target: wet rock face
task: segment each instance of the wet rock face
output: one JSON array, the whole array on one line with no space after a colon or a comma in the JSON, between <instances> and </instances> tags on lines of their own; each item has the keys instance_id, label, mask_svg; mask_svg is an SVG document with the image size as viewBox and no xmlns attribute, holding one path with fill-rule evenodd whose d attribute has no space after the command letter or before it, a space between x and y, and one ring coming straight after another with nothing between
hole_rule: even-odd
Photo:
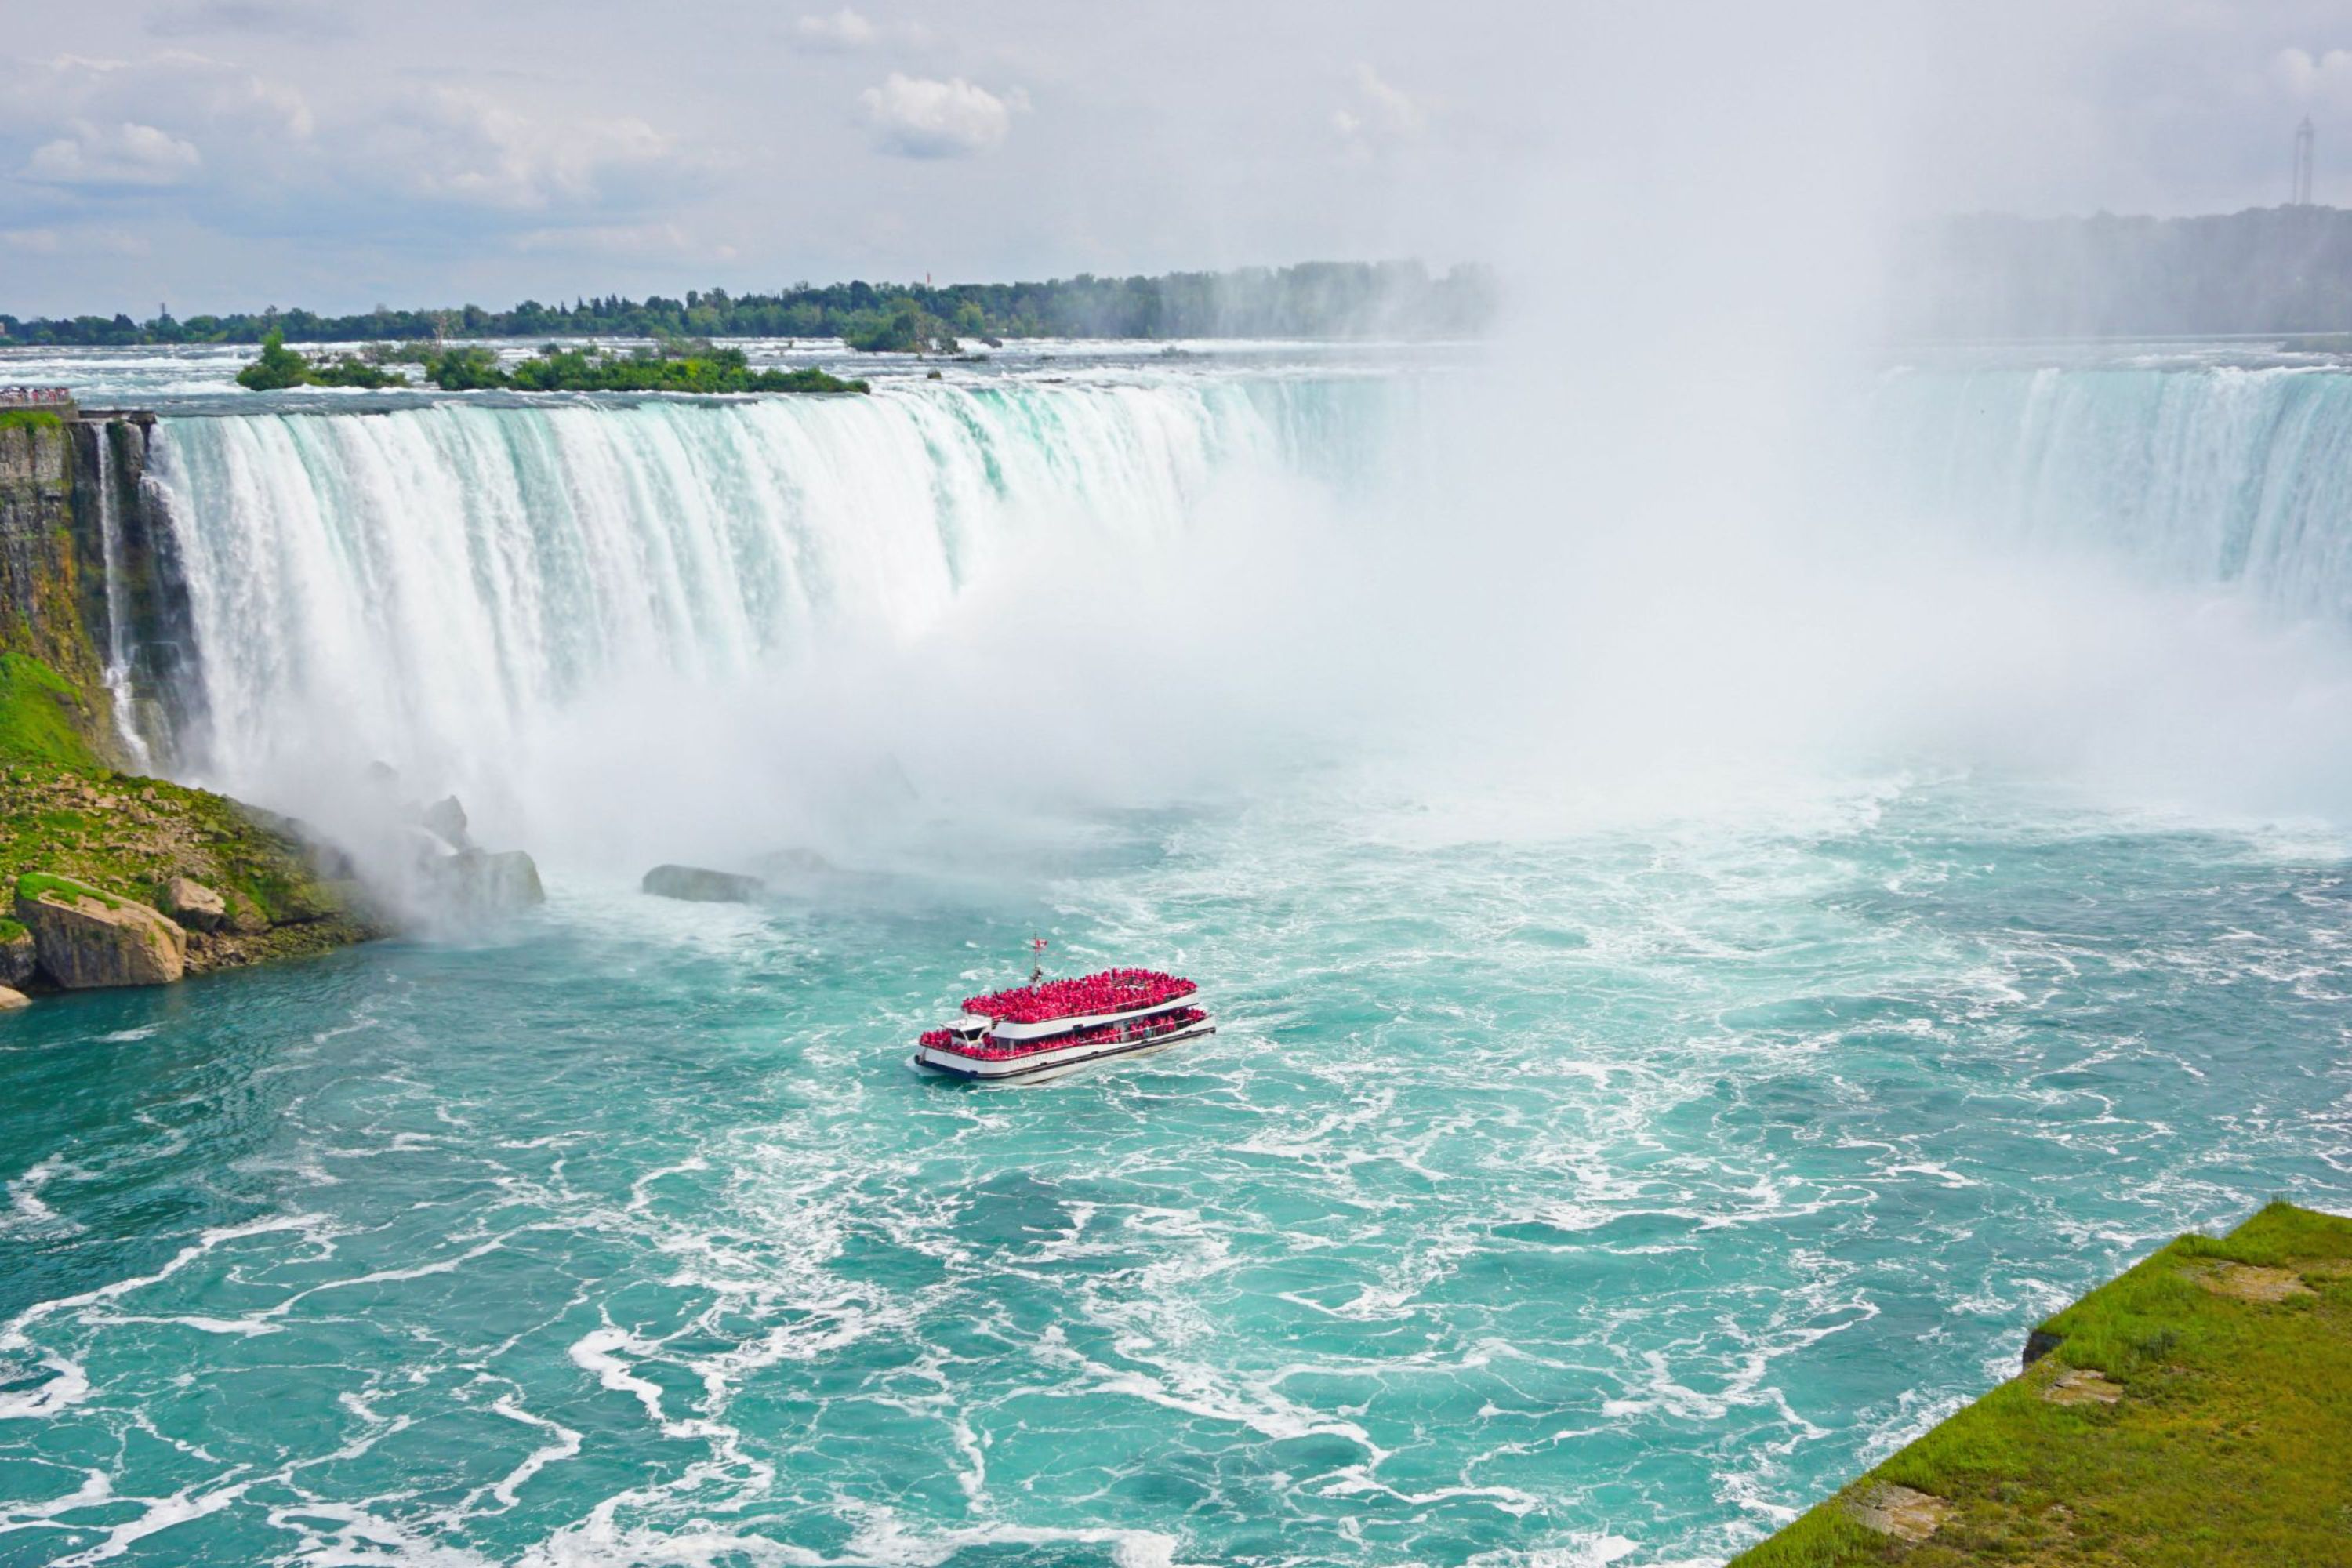
<instances>
[{"instance_id":1,"label":"wet rock face","mask_svg":"<svg viewBox=\"0 0 2352 1568\"><path fill-rule=\"evenodd\" d=\"M153 751L152 762L168 762L202 711L202 689L191 605L178 533L169 514L165 492L145 477L153 416L142 412L89 414L70 426L74 465L72 520L81 620L96 647L105 654L117 631L111 620L121 615L120 638L128 661L130 712L123 715ZM110 561L114 590L109 595Z\"/></svg>"},{"instance_id":2,"label":"wet rock face","mask_svg":"<svg viewBox=\"0 0 2352 1568\"><path fill-rule=\"evenodd\" d=\"M544 903L545 894L534 862L528 853L517 850L493 854L478 849L468 849L431 861L428 873L436 891L461 916L478 918L508 913Z\"/></svg>"},{"instance_id":3,"label":"wet rock face","mask_svg":"<svg viewBox=\"0 0 2352 1568\"><path fill-rule=\"evenodd\" d=\"M723 902L753 902L765 889L760 879L701 868L667 864L650 869L642 879L642 890L652 895L689 901Z\"/></svg>"},{"instance_id":4,"label":"wet rock face","mask_svg":"<svg viewBox=\"0 0 2352 1568\"><path fill-rule=\"evenodd\" d=\"M21 930L0 940L0 986L20 987L32 981L37 972L37 955L33 937L29 930Z\"/></svg>"},{"instance_id":5,"label":"wet rock face","mask_svg":"<svg viewBox=\"0 0 2352 1568\"><path fill-rule=\"evenodd\" d=\"M58 985L71 989L171 984L180 980L185 969L186 940L184 929L152 908L58 879L26 879L18 889L15 915L32 933L41 970Z\"/></svg>"},{"instance_id":6,"label":"wet rock face","mask_svg":"<svg viewBox=\"0 0 2352 1568\"><path fill-rule=\"evenodd\" d=\"M459 800L453 795L424 808L420 817L421 825L443 840L453 849L462 851L477 847L468 835L468 818Z\"/></svg>"}]
</instances>

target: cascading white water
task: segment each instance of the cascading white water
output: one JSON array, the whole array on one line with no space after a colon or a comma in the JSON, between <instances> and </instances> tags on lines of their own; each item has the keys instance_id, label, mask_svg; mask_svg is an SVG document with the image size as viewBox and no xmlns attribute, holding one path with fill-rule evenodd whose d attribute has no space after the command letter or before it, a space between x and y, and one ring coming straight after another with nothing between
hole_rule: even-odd
<instances>
[{"instance_id":1,"label":"cascading white water","mask_svg":"<svg viewBox=\"0 0 2352 1568\"><path fill-rule=\"evenodd\" d=\"M1901 371L1883 379L1867 416L1887 491L1932 521L2003 545L2093 551L2126 562L2144 575L2176 584L2234 585L2286 616L2352 620L2352 373L2335 368L2156 368L2087 366Z\"/></svg>"},{"instance_id":2,"label":"cascading white water","mask_svg":"<svg viewBox=\"0 0 2352 1568\"><path fill-rule=\"evenodd\" d=\"M1344 464L1349 443L1333 437L1380 389L1372 383L1220 378L1153 383L888 387L868 397L521 407L449 404L373 416L283 414L165 419L159 427L156 471L171 492L201 657L208 731L194 747L200 773L265 796L281 771L336 752L341 764L378 757L437 778L507 753L533 722L621 680L728 681L779 663L823 657L843 632L890 639L918 635L999 556L1066 539L1150 541L1182 529L1190 508L1223 476L1251 468Z\"/></svg>"},{"instance_id":3,"label":"cascading white water","mask_svg":"<svg viewBox=\"0 0 2352 1568\"><path fill-rule=\"evenodd\" d=\"M150 749L136 721L131 675L131 650L127 609L123 603L125 577L121 522L113 455L114 430L111 426L100 425L95 441L97 486L106 624L106 642L103 675L117 731L137 772L148 772L153 763Z\"/></svg>"}]
</instances>

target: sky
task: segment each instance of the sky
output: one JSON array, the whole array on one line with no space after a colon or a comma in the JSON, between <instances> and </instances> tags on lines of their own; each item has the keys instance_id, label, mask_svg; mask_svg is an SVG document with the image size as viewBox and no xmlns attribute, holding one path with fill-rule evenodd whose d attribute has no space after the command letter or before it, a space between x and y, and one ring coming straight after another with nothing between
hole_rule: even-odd
<instances>
[{"instance_id":1,"label":"sky","mask_svg":"<svg viewBox=\"0 0 2352 1568\"><path fill-rule=\"evenodd\" d=\"M101 9L0 0L0 308L16 314L433 305L864 279L982 280L1415 255L1437 267L1541 245L1577 216L1556 197L1599 168L1713 195L1727 167L1769 192L1836 179L1889 220L1948 211L2192 213L2283 201L2294 123L2307 112L2319 129L2318 199L2352 204L2352 2L1744 5L1187 0L1187 4L696 0L622 6L593 0L122 0Z\"/></svg>"}]
</instances>

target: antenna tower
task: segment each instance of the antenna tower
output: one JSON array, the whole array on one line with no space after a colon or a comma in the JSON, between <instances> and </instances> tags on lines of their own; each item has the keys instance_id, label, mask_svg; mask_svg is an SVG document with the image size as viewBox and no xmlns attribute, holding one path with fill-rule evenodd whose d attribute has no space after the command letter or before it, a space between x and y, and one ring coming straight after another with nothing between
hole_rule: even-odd
<instances>
[{"instance_id":1,"label":"antenna tower","mask_svg":"<svg viewBox=\"0 0 2352 1568\"><path fill-rule=\"evenodd\" d=\"M2313 205L2313 172L2315 132L2311 120L2306 115L2295 132L2291 206L2307 206Z\"/></svg>"}]
</instances>

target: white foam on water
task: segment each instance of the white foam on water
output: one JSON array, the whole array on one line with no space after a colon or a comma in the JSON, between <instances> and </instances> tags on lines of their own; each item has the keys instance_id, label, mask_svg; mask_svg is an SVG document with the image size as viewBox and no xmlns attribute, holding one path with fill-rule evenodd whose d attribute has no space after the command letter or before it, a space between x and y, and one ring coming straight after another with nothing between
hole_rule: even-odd
<instances>
[{"instance_id":1,"label":"white foam on water","mask_svg":"<svg viewBox=\"0 0 2352 1568\"><path fill-rule=\"evenodd\" d=\"M501 1415L556 1435L554 1442L532 1450L520 1465L492 1487L491 1493L506 1509L517 1506L519 1489L548 1466L578 1457L582 1450L583 1434L550 1419L530 1414L511 1395L499 1398L492 1406Z\"/></svg>"},{"instance_id":2,"label":"white foam on water","mask_svg":"<svg viewBox=\"0 0 2352 1568\"><path fill-rule=\"evenodd\" d=\"M47 1320L121 1298L163 1282L226 1242L292 1231L322 1242L332 1234L331 1224L318 1215L277 1215L239 1225L206 1229L155 1273L127 1278L77 1294L33 1303L0 1327L0 1354L23 1352L35 1347L32 1330ZM88 1396L91 1387L82 1365L58 1352L45 1350L38 1359L56 1374L50 1383L30 1392L0 1394L0 1419L48 1418Z\"/></svg>"},{"instance_id":3,"label":"white foam on water","mask_svg":"<svg viewBox=\"0 0 2352 1568\"><path fill-rule=\"evenodd\" d=\"M122 1501L138 1501L143 1511L136 1518L107 1529L104 1539L95 1546L55 1560L55 1568L83 1568L123 1556L141 1542L167 1530L214 1515L236 1503L250 1489L251 1482L243 1482L199 1492L193 1489L160 1500L117 1499Z\"/></svg>"},{"instance_id":4,"label":"white foam on water","mask_svg":"<svg viewBox=\"0 0 2352 1568\"><path fill-rule=\"evenodd\" d=\"M44 1158L7 1184L10 1212L0 1215L0 1236L14 1232L68 1236L81 1233L84 1227L78 1223L61 1216L40 1196L44 1189L60 1174L79 1177L87 1174L57 1153Z\"/></svg>"}]
</instances>

